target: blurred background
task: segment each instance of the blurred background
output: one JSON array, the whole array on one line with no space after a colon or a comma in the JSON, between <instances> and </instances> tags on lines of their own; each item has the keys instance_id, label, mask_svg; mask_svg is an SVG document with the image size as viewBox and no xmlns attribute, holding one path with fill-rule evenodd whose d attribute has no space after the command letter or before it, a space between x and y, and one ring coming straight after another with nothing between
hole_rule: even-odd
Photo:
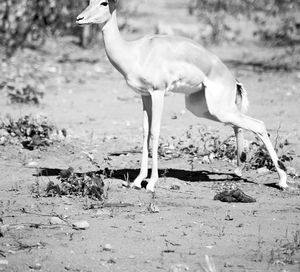
<instances>
[{"instance_id":1,"label":"blurred background","mask_svg":"<svg viewBox=\"0 0 300 272\"><path fill-rule=\"evenodd\" d=\"M147 1L153 4L148 12L157 13L157 6L168 5L180 5L180 9L186 9L186 17L196 17L198 23L188 24L188 20L182 20L172 14L162 14L154 25L145 24L139 29L138 19L145 11L140 10L147 0L133 1L119 0L119 9L121 16L120 27L128 32L139 32L147 26L153 28L152 32L164 34L177 34L187 36L205 44L218 43L233 41L238 42L251 39L262 42L267 42L277 46L287 45L292 46L299 42L300 22L299 10L300 2L295 0L263 0L259 1L251 0L213 0L159 1ZM0 0L0 43L6 56L11 56L20 48L28 47L33 49L41 48L45 43L47 38L59 39L64 36L73 36L77 38L78 45L84 48L92 46L97 38L95 34L98 30L96 26L89 26L82 28L75 26L75 19L79 12L88 5L88 0L77 1L71 0L60 1L56 0ZM174 18L169 20L169 16Z\"/></svg>"}]
</instances>

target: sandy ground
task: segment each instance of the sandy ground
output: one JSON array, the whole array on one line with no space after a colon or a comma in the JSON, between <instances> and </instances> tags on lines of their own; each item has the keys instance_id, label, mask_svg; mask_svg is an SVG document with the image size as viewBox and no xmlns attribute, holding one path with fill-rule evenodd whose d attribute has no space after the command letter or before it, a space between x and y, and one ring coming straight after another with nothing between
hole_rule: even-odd
<instances>
[{"instance_id":1,"label":"sandy ground","mask_svg":"<svg viewBox=\"0 0 300 272\"><path fill-rule=\"evenodd\" d=\"M300 271L300 212L298 180L294 180L289 191L280 191L271 185L278 180L276 173L270 172L262 175L253 170L244 173L245 180L235 180L233 173L234 166L227 162L217 161L211 164L194 164L192 170L187 158L160 161L160 181L154 196L145 191L123 188L122 183L127 177L131 180L137 175L140 164L140 153L116 157L111 155L109 163L105 160L108 153L129 150L141 146L142 130L141 102L139 97L127 87L124 81L108 62L103 49L95 47L84 52L75 45L73 37L51 41L39 52L26 49L15 57L15 64L34 70L37 76L46 76L42 79L45 95L41 106L24 106L9 105L4 93L0 93L0 113L3 118L7 113L16 118L30 113L45 115L60 128L64 128L69 132L66 139L44 150L29 151L17 146L0 146L0 218L11 227L0 239L0 271L210 271L204 255L209 256L217 271ZM273 140L280 126L280 137L288 139L291 147L297 153L292 166L299 170L300 136L299 102L300 76L299 66L288 71L271 69L263 70L252 65L245 65L246 60L257 60L280 65L285 58L290 65L296 64L298 55L285 56L282 48L273 49L253 44L229 44L209 48L225 61L249 92L250 106L249 115L265 121ZM50 180L58 182L55 177L35 177L36 169L27 167L29 162L36 162L39 167L66 169L71 166L78 172L98 170L87 158L85 152L91 153L102 169L114 170L105 183L109 187L107 203L125 203L124 207L109 207L91 210L84 209L89 199L74 197L34 198L31 192L32 184L38 183L42 190ZM184 110L184 98L180 95L170 95L166 99L161 135L164 140L181 135L192 125L202 124L214 129L224 138L232 133L232 129L221 124L199 119ZM218 184L234 180L242 190L257 199L257 203L245 204L227 204L213 200ZM145 32L162 16L165 20L174 17L167 13L163 4L159 4L153 13L149 2L145 1L140 12L146 11L137 21L142 25L145 19L148 23ZM85 230L78 231L67 225L58 226L48 225L52 214L62 215L70 222L86 220L91 226ZM171 6L171 12L189 23L193 20L179 4L183 1L176 1L177 5ZM159 208L159 213L152 213L147 209L151 203ZM10 65L2 65L2 70L9 71ZM173 185L178 185L180 190L170 190Z\"/></svg>"}]
</instances>

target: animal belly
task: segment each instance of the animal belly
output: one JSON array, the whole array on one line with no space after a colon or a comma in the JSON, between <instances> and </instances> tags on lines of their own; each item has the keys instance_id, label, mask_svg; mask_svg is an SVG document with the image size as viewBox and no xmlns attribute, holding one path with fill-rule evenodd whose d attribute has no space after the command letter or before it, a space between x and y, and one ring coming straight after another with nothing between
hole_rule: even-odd
<instances>
[{"instance_id":1,"label":"animal belly","mask_svg":"<svg viewBox=\"0 0 300 272\"><path fill-rule=\"evenodd\" d=\"M194 93L185 96L185 104L187 109L196 116L198 117L202 117L211 119L211 116L208 110L208 107L206 101L205 94L205 90L201 90Z\"/></svg>"},{"instance_id":2,"label":"animal belly","mask_svg":"<svg viewBox=\"0 0 300 272\"><path fill-rule=\"evenodd\" d=\"M170 91L176 93L182 93L186 95L190 95L194 93L199 92L203 87L202 83L199 87L199 85L193 86L181 82L177 82L172 84L167 88L167 91Z\"/></svg>"}]
</instances>

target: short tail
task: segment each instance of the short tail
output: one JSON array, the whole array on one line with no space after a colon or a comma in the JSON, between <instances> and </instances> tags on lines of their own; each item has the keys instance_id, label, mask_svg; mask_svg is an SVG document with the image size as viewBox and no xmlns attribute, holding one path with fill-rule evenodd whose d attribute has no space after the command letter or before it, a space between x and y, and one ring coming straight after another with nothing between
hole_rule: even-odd
<instances>
[{"instance_id":1,"label":"short tail","mask_svg":"<svg viewBox=\"0 0 300 272\"><path fill-rule=\"evenodd\" d=\"M236 104L241 112L244 113L246 113L248 109L249 103L247 92L244 88L242 84L240 82L236 81L236 88L237 92L236 97Z\"/></svg>"}]
</instances>

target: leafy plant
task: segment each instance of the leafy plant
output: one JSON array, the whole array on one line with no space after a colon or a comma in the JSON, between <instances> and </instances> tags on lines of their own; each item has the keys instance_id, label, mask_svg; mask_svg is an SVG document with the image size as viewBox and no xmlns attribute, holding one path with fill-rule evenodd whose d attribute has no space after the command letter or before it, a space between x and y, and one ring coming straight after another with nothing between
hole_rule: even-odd
<instances>
[{"instance_id":1,"label":"leafy plant","mask_svg":"<svg viewBox=\"0 0 300 272\"><path fill-rule=\"evenodd\" d=\"M63 170L61 174L58 178L61 182L60 184L54 184L54 182L50 181L47 186L46 191L46 196L57 196L66 195L83 196L87 196L92 199L101 201L107 198L107 192L104 188L104 183L101 177L96 175L80 174L74 173L74 169L70 168L66 170Z\"/></svg>"},{"instance_id":2,"label":"leafy plant","mask_svg":"<svg viewBox=\"0 0 300 272\"><path fill-rule=\"evenodd\" d=\"M8 116L0 122L0 131L3 130L6 132L6 141L14 143L20 143L26 148L32 150L42 146L46 146L51 145L52 141L51 137L54 132L58 133L58 132L54 125L49 122L47 118L42 116L35 118L31 116L25 115L27 116L22 117L15 121L11 116Z\"/></svg>"},{"instance_id":3,"label":"leafy plant","mask_svg":"<svg viewBox=\"0 0 300 272\"><path fill-rule=\"evenodd\" d=\"M235 162L237 154L236 141L235 136L231 136L223 140L220 137L215 131L211 131L203 126L196 126L198 127L191 126L179 139L173 138L167 142L162 142L159 147L159 156L167 160L182 157L187 157L189 161L194 162L195 159L203 163L210 163L215 159L233 162ZM264 167L268 168L270 170L275 170L273 163L266 148L259 138L257 138L253 141L248 143L247 154L246 167L252 169L258 169ZM289 142L284 139L280 140L278 135L277 135L275 147L281 162L291 162L296 154L289 148Z\"/></svg>"},{"instance_id":4,"label":"leafy plant","mask_svg":"<svg viewBox=\"0 0 300 272\"><path fill-rule=\"evenodd\" d=\"M11 83L8 83L4 84L3 89L5 90L6 94L9 99L9 103L14 104L33 104L38 105L43 97L44 93L37 90L37 87L30 84L18 83L13 84ZM1 85L0 88L1 90Z\"/></svg>"}]
</instances>

